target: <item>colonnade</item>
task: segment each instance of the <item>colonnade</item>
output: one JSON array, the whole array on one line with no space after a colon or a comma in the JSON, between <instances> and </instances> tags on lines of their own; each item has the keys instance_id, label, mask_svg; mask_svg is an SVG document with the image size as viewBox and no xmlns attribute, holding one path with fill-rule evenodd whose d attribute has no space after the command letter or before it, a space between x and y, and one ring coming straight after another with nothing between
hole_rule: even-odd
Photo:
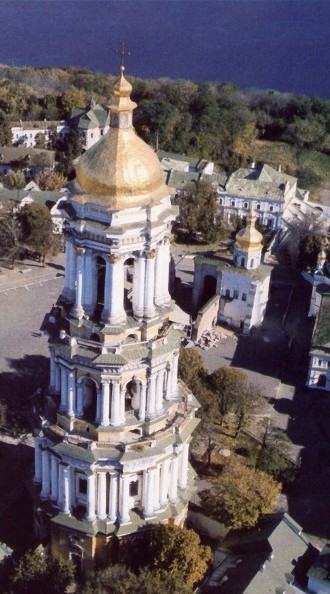
<instances>
[{"instance_id":1,"label":"colonnade","mask_svg":"<svg viewBox=\"0 0 330 594\"><path fill-rule=\"evenodd\" d=\"M155 307L169 304L170 298L168 288L169 280L170 244L167 238L160 241L155 249L125 254L106 254L102 252L96 253L91 248L77 247L69 237L66 241L65 285L63 293L64 297L74 303L72 314L80 320L85 314L89 316L94 313L97 302L97 257L101 257L105 262L104 306L100 317L105 323L116 324L125 320L126 314L124 307L124 265L128 258L134 257L133 292L133 313L135 317L143 317L152 318L155 314Z\"/></svg>"},{"instance_id":2,"label":"colonnade","mask_svg":"<svg viewBox=\"0 0 330 594\"><path fill-rule=\"evenodd\" d=\"M125 424L125 399L127 383L122 385L118 376L103 376L99 384L87 376L77 378L76 369L67 366L56 357L54 347L50 347L50 390L60 395L60 411L71 417L82 418L84 414L85 380L88 379L95 387L93 396L96 400L95 422L103 426L119 426ZM138 406L134 407L135 412L140 420L150 419L162 413L165 402L176 398L178 387L178 362L179 352L174 350L171 361L155 368L151 368L145 381L132 377L138 386Z\"/></svg>"},{"instance_id":3,"label":"colonnade","mask_svg":"<svg viewBox=\"0 0 330 594\"><path fill-rule=\"evenodd\" d=\"M43 438L36 438L35 449L35 471L34 482L41 485L41 498L52 502L65 514L69 515L77 505L84 505L86 509L86 520L106 519L123 522L129 521L129 511L134 507L139 507L143 512L145 516L150 516L170 503L175 503L178 499L178 488L186 489L188 477L188 466L189 444L184 444L179 451L173 453L170 457L146 470L133 474L124 474L114 470L97 470L93 472L84 472L73 467L59 458L47 446L47 440ZM133 494L131 489L132 483L136 490Z\"/></svg>"}]
</instances>

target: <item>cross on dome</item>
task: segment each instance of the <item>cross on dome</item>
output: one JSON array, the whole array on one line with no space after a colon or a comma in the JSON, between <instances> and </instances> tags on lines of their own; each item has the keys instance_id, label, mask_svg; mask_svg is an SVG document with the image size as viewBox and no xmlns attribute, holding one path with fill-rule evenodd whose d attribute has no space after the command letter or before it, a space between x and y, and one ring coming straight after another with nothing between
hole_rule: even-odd
<instances>
[{"instance_id":1,"label":"cross on dome","mask_svg":"<svg viewBox=\"0 0 330 594\"><path fill-rule=\"evenodd\" d=\"M120 50L115 50L114 54L118 54L121 56L121 60L120 69L122 73L125 69L125 58L130 55L131 55L131 52L130 51L126 49L125 44L126 43L122 42L122 46Z\"/></svg>"}]
</instances>

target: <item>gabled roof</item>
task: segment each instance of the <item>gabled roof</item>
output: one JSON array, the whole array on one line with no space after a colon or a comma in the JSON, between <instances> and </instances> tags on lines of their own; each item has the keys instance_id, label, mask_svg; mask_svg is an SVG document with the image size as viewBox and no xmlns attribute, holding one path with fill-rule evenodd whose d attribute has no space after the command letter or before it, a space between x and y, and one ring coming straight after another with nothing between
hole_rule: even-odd
<instances>
[{"instance_id":1,"label":"gabled roof","mask_svg":"<svg viewBox=\"0 0 330 594\"><path fill-rule=\"evenodd\" d=\"M203 591L208 593L215 592L219 594L277 594L284 591L288 594L298 592L291 583L305 588L307 581L306 573L318 554L317 550L309 544L308 540L302 535L301 528L287 513L265 515L256 528L248 530L241 530L231 531L222 542L219 552L220 564L211 578L214 587L207 586Z\"/></svg>"}]
</instances>

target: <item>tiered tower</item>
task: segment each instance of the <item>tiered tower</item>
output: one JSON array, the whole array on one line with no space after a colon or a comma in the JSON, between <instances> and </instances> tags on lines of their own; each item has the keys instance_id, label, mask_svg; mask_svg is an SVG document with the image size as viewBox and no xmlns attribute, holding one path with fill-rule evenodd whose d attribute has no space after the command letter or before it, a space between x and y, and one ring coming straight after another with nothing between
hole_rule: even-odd
<instances>
[{"instance_id":1,"label":"tiered tower","mask_svg":"<svg viewBox=\"0 0 330 594\"><path fill-rule=\"evenodd\" d=\"M188 461L191 434L198 422L194 414L199 403L178 379L178 361L181 332L168 322L171 309L169 290L170 236L174 215L170 198L171 189L164 184L157 156L136 134L132 125L133 110L137 105L130 100L131 86L124 76L124 66L115 84L110 105L110 130L76 162L76 177L66 208L65 240L66 246L65 287L56 307L48 317L50 360L50 381L48 403L54 402L56 408L35 444L36 530L43 537L47 528L51 539L51 552L55 557L72 558L84 569L90 567L95 559L109 553L109 543L138 532L151 523L173 521L180 524L185 520L192 479Z\"/></svg>"}]
</instances>

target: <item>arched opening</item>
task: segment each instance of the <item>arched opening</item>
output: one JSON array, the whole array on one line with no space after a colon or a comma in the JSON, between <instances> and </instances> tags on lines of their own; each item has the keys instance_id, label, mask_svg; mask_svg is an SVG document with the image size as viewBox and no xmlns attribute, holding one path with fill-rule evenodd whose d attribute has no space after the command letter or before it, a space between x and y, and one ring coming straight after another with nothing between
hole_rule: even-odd
<instances>
[{"instance_id":1,"label":"arched opening","mask_svg":"<svg viewBox=\"0 0 330 594\"><path fill-rule=\"evenodd\" d=\"M318 387L322 387L322 388L326 386L326 375L322 374L318 377L317 385Z\"/></svg>"},{"instance_id":2,"label":"arched opening","mask_svg":"<svg viewBox=\"0 0 330 594\"><path fill-rule=\"evenodd\" d=\"M69 558L72 562L74 566L75 570L75 574L78 579L81 576L83 567L83 555L82 551L78 548L74 547L74 549L69 552Z\"/></svg>"},{"instance_id":3,"label":"arched opening","mask_svg":"<svg viewBox=\"0 0 330 594\"><path fill-rule=\"evenodd\" d=\"M100 337L97 333L93 333L92 335L91 333L90 340L96 342L100 342Z\"/></svg>"},{"instance_id":4,"label":"arched opening","mask_svg":"<svg viewBox=\"0 0 330 594\"><path fill-rule=\"evenodd\" d=\"M240 263L240 265L241 267L245 267L245 259L246 258L242 257Z\"/></svg>"},{"instance_id":5,"label":"arched opening","mask_svg":"<svg viewBox=\"0 0 330 594\"><path fill-rule=\"evenodd\" d=\"M125 411L138 411L139 409L140 398L141 386L141 382L137 380L133 377L131 381L126 385L125 400Z\"/></svg>"},{"instance_id":6,"label":"arched opening","mask_svg":"<svg viewBox=\"0 0 330 594\"><path fill-rule=\"evenodd\" d=\"M133 286L134 266L134 258L128 258L124 264L124 308L127 313L133 312L132 301Z\"/></svg>"},{"instance_id":7,"label":"arched opening","mask_svg":"<svg viewBox=\"0 0 330 594\"><path fill-rule=\"evenodd\" d=\"M96 383L88 376L83 379L83 394L82 396L83 400L82 405L83 411L83 415L85 419L91 422L95 421L96 414L97 394Z\"/></svg>"},{"instance_id":8,"label":"arched opening","mask_svg":"<svg viewBox=\"0 0 330 594\"><path fill-rule=\"evenodd\" d=\"M101 256L97 256L96 261L96 268L97 290L97 294L95 312L96 316L99 317L104 307L105 285L106 264L105 260Z\"/></svg>"},{"instance_id":9,"label":"arched opening","mask_svg":"<svg viewBox=\"0 0 330 594\"><path fill-rule=\"evenodd\" d=\"M203 289L201 302L201 306L202 306L212 297L216 294L216 290L217 280L214 276L208 275L207 274L204 278L203 285Z\"/></svg>"}]
</instances>

